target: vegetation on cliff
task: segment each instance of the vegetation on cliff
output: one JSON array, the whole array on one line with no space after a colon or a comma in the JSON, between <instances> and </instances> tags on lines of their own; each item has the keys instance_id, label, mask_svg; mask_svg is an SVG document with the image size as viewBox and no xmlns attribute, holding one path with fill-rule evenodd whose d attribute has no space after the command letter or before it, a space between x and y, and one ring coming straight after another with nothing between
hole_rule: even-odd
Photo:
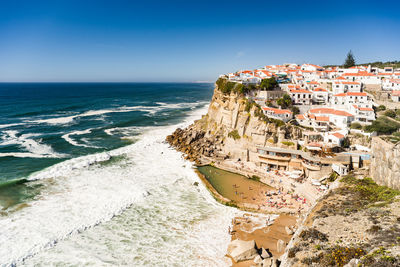
<instances>
[{"instance_id":1,"label":"vegetation on cliff","mask_svg":"<svg viewBox=\"0 0 400 267\"><path fill-rule=\"evenodd\" d=\"M245 94L250 91L255 90L273 90L278 87L278 83L274 77L270 78L261 80L263 81L259 85L249 84L243 84L235 82L232 82L225 78L220 78L216 81L216 85L217 85L219 90L224 94L230 94L231 92L244 95Z\"/></svg>"},{"instance_id":2,"label":"vegetation on cliff","mask_svg":"<svg viewBox=\"0 0 400 267\"><path fill-rule=\"evenodd\" d=\"M241 138L241 137L236 129L228 133L228 137L233 138L235 140L237 140Z\"/></svg>"},{"instance_id":3,"label":"vegetation on cliff","mask_svg":"<svg viewBox=\"0 0 400 267\"><path fill-rule=\"evenodd\" d=\"M373 132L375 131L379 133L380 134L391 134L400 129L400 123L394 121L385 116L380 116L370 125L365 126L365 131L369 132Z\"/></svg>"},{"instance_id":4,"label":"vegetation on cliff","mask_svg":"<svg viewBox=\"0 0 400 267\"><path fill-rule=\"evenodd\" d=\"M242 84L234 82L231 82L226 79L222 78L219 78L216 82L217 85L219 90L224 94L229 94L232 92L239 94L244 94L250 90L251 89L249 86L245 86Z\"/></svg>"}]
</instances>

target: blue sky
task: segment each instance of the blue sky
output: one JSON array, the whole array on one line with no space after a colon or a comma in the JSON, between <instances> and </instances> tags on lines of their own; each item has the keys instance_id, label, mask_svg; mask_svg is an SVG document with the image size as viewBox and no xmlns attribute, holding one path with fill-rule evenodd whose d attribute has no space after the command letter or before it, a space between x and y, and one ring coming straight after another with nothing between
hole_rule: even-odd
<instances>
[{"instance_id":1,"label":"blue sky","mask_svg":"<svg viewBox=\"0 0 400 267\"><path fill-rule=\"evenodd\" d=\"M199 81L214 81L220 73L272 64L279 64L287 62L325 64L342 64L346 54L351 48L358 63L370 61L400 60L400 1L207 1L173 1L116 1L77 1L73 0L63 1L15 1L1 1L0 12L0 81L180 81L184 82Z\"/></svg>"}]
</instances>

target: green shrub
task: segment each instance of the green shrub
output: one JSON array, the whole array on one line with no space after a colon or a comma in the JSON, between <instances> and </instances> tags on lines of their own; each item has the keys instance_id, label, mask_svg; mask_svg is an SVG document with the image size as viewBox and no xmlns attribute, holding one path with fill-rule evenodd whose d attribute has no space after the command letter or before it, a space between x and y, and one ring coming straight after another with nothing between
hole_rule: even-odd
<instances>
[{"instance_id":1,"label":"green shrub","mask_svg":"<svg viewBox=\"0 0 400 267\"><path fill-rule=\"evenodd\" d=\"M330 253L326 254L323 260L323 265L326 266L343 266L348 263L351 259L355 258L359 259L363 256L367 254L365 250L361 248L349 247L344 247L338 246L330 249L329 250Z\"/></svg>"},{"instance_id":2,"label":"green shrub","mask_svg":"<svg viewBox=\"0 0 400 267\"><path fill-rule=\"evenodd\" d=\"M351 175L344 176L341 181L349 185L352 185L352 189L359 193L359 197L364 200L366 200L370 203L381 202L391 203L396 196L400 194L400 191L384 186L381 186L375 183L372 179L367 177L362 179L358 179Z\"/></svg>"},{"instance_id":3,"label":"green shrub","mask_svg":"<svg viewBox=\"0 0 400 267\"><path fill-rule=\"evenodd\" d=\"M357 122L353 122L352 124L351 122L350 128L353 129L362 129L362 125L361 124Z\"/></svg>"},{"instance_id":4,"label":"green shrub","mask_svg":"<svg viewBox=\"0 0 400 267\"><path fill-rule=\"evenodd\" d=\"M386 117L384 116L382 116L377 119L378 120L373 121L371 125L368 125L364 127L365 131L369 132L373 132L375 131L381 134L391 134L396 131L400 128L400 123L394 122Z\"/></svg>"},{"instance_id":5,"label":"green shrub","mask_svg":"<svg viewBox=\"0 0 400 267\"><path fill-rule=\"evenodd\" d=\"M236 129L234 130L229 133L228 132L228 137L233 138L235 140L240 139L241 137Z\"/></svg>"},{"instance_id":6,"label":"green shrub","mask_svg":"<svg viewBox=\"0 0 400 267\"><path fill-rule=\"evenodd\" d=\"M386 107L384 105L380 105L377 107L377 111L382 111L386 110Z\"/></svg>"},{"instance_id":7,"label":"green shrub","mask_svg":"<svg viewBox=\"0 0 400 267\"><path fill-rule=\"evenodd\" d=\"M281 143L287 146L292 146L295 144L293 142L289 141L282 141Z\"/></svg>"},{"instance_id":8,"label":"green shrub","mask_svg":"<svg viewBox=\"0 0 400 267\"><path fill-rule=\"evenodd\" d=\"M260 88L264 89L265 90L274 90L278 85L278 83L274 77L266 79L264 79L261 81Z\"/></svg>"},{"instance_id":9,"label":"green shrub","mask_svg":"<svg viewBox=\"0 0 400 267\"><path fill-rule=\"evenodd\" d=\"M384 115L388 117L395 118L396 116L396 112L393 110L386 110L384 114Z\"/></svg>"},{"instance_id":10,"label":"green shrub","mask_svg":"<svg viewBox=\"0 0 400 267\"><path fill-rule=\"evenodd\" d=\"M328 180L330 182L331 182L335 181L338 177L339 175L335 172L333 172L329 175Z\"/></svg>"}]
</instances>

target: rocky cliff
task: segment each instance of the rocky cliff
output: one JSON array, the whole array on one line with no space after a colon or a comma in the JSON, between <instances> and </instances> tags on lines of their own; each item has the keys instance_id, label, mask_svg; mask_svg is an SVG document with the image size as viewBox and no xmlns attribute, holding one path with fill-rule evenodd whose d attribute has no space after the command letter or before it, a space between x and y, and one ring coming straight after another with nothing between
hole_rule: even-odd
<instances>
[{"instance_id":1,"label":"rocky cliff","mask_svg":"<svg viewBox=\"0 0 400 267\"><path fill-rule=\"evenodd\" d=\"M219 159L229 158L238 159L249 161L255 156L257 146L285 146L281 143L286 140L294 140L301 136L301 129L295 126L286 125L279 121L269 119L264 116L259 106L249 103L243 95L232 92L230 94L222 93L216 86L207 114L186 129L178 129L171 135L166 138L170 144L186 154L187 159L195 161L198 160L204 156Z\"/></svg>"},{"instance_id":2,"label":"rocky cliff","mask_svg":"<svg viewBox=\"0 0 400 267\"><path fill-rule=\"evenodd\" d=\"M373 179L379 184L388 186L396 189L400 189L400 143L396 144L389 143L385 141L378 137L373 137L371 147L373 156L371 161L370 174Z\"/></svg>"}]
</instances>

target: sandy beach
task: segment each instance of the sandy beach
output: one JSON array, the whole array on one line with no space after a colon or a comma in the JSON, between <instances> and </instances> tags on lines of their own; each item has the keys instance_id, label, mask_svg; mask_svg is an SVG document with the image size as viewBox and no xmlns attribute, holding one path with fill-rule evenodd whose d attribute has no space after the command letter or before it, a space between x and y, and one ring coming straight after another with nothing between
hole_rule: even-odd
<instances>
[{"instance_id":1,"label":"sandy beach","mask_svg":"<svg viewBox=\"0 0 400 267\"><path fill-rule=\"evenodd\" d=\"M290 241L292 233L288 233L287 229L295 230L298 216L308 207L307 202L301 197L286 189L282 186L279 188L275 188L258 181L251 180L245 176L212 167L208 167L197 172L202 180L217 200L225 204L234 202L240 209L253 211L245 214L241 217L237 217L232 220L232 224L227 230L231 235L231 240L239 239L245 241L249 241L254 240L258 249L264 248L270 251L275 258L279 258L285 250L277 251L277 244L278 240L284 241L285 246ZM255 263L251 260L237 263L232 260L232 266L250 266Z\"/></svg>"}]
</instances>

